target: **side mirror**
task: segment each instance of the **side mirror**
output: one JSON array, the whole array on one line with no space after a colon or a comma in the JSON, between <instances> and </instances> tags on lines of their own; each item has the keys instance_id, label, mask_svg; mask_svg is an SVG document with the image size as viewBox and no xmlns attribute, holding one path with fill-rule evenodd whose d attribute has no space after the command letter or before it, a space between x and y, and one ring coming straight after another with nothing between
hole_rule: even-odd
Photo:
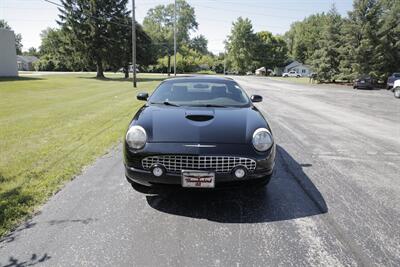
<instances>
[{"instance_id":1,"label":"side mirror","mask_svg":"<svg viewBox=\"0 0 400 267\"><path fill-rule=\"evenodd\" d=\"M148 93L140 93L137 95L137 99L143 101L147 101L148 97L149 97Z\"/></svg>"},{"instance_id":2,"label":"side mirror","mask_svg":"<svg viewBox=\"0 0 400 267\"><path fill-rule=\"evenodd\" d=\"M252 95L251 98L250 98L253 103L258 102L262 102L263 99L262 96L258 95Z\"/></svg>"}]
</instances>

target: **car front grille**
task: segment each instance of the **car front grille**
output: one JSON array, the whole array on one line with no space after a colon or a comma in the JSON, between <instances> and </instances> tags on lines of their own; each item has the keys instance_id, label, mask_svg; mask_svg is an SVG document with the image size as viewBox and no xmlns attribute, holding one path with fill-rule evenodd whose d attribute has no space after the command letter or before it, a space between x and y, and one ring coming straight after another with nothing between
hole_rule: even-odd
<instances>
[{"instance_id":1,"label":"car front grille","mask_svg":"<svg viewBox=\"0 0 400 267\"><path fill-rule=\"evenodd\" d=\"M214 171L218 173L227 173L231 172L234 167L238 166L242 166L246 167L248 171L254 171L256 167L256 161L248 158L239 157L221 156L196 156L174 155L164 155L160 156L152 156L142 159L142 165L145 170L149 170L154 164L159 164L164 166L168 172L178 173L182 170L210 170Z\"/></svg>"}]
</instances>

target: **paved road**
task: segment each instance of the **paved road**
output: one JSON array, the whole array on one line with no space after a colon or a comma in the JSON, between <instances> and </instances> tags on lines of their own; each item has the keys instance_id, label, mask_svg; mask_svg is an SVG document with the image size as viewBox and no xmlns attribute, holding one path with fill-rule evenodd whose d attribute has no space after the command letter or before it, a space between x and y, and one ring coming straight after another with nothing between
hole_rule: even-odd
<instances>
[{"instance_id":1,"label":"paved road","mask_svg":"<svg viewBox=\"0 0 400 267\"><path fill-rule=\"evenodd\" d=\"M355 91L341 87L296 85L252 77L236 78L249 93L261 94L265 101L258 105L271 123L278 145L277 171L268 188L254 193L236 190L215 194L175 194L162 198L158 196L146 196L132 190L123 177L120 146L101 158L50 200L34 218L26 223L0 243L0 266L27 266L31 265L56 266L295 266L325 265L400 266L400 101L387 91Z\"/></svg>"}]
</instances>

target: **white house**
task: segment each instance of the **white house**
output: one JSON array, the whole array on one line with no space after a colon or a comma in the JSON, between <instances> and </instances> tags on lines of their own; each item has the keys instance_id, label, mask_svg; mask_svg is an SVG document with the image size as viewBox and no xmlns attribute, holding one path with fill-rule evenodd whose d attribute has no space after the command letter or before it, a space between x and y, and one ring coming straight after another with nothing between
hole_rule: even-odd
<instances>
[{"instance_id":1,"label":"white house","mask_svg":"<svg viewBox=\"0 0 400 267\"><path fill-rule=\"evenodd\" d=\"M16 53L15 40L14 32L9 30L4 29L0 29L0 77L13 77L18 76L16 57Z\"/></svg>"},{"instance_id":2,"label":"white house","mask_svg":"<svg viewBox=\"0 0 400 267\"><path fill-rule=\"evenodd\" d=\"M25 71L29 71L34 70L33 63L34 63L39 60L37 57L33 56L22 56L18 55L17 58L17 62L18 70Z\"/></svg>"},{"instance_id":3,"label":"white house","mask_svg":"<svg viewBox=\"0 0 400 267\"><path fill-rule=\"evenodd\" d=\"M286 66L284 68L283 72L286 73L290 72L291 71L295 71L303 76L307 76L311 74L312 72L311 68L308 66L301 63L297 61L293 61L293 62Z\"/></svg>"}]
</instances>

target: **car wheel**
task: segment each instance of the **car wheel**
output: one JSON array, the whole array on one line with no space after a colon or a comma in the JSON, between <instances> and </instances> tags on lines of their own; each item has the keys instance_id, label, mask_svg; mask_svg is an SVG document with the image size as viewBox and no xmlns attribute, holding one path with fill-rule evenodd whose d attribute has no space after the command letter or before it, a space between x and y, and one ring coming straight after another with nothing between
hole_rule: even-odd
<instances>
[{"instance_id":1,"label":"car wheel","mask_svg":"<svg viewBox=\"0 0 400 267\"><path fill-rule=\"evenodd\" d=\"M297 74L296 78L300 78L299 74L298 76Z\"/></svg>"},{"instance_id":2,"label":"car wheel","mask_svg":"<svg viewBox=\"0 0 400 267\"><path fill-rule=\"evenodd\" d=\"M353 86L353 89L357 89L357 86Z\"/></svg>"},{"instance_id":3,"label":"car wheel","mask_svg":"<svg viewBox=\"0 0 400 267\"><path fill-rule=\"evenodd\" d=\"M392 88L389 86L387 86L386 89L389 90Z\"/></svg>"},{"instance_id":4,"label":"car wheel","mask_svg":"<svg viewBox=\"0 0 400 267\"><path fill-rule=\"evenodd\" d=\"M394 95L396 98L400 98L400 88L395 90L394 91Z\"/></svg>"}]
</instances>

